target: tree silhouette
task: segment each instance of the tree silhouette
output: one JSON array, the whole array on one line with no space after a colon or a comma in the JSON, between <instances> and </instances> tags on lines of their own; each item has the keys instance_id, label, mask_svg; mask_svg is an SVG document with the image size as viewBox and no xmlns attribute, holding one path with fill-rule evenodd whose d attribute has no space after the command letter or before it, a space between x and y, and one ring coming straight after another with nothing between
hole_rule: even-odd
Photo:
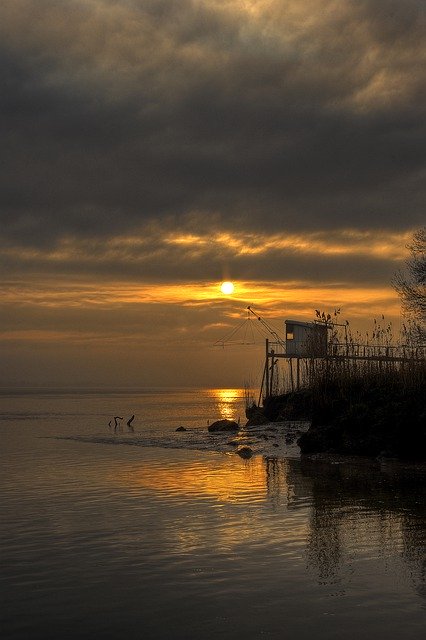
<instances>
[{"instance_id":1,"label":"tree silhouette","mask_svg":"<svg viewBox=\"0 0 426 640\"><path fill-rule=\"evenodd\" d=\"M412 241L407 247L410 251L410 256L406 262L406 267L405 271L399 271L395 276L393 280L393 285L401 299L403 308L410 319L414 320L417 326L418 336L423 342L426 338L426 227L423 227L414 233Z\"/></svg>"}]
</instances>

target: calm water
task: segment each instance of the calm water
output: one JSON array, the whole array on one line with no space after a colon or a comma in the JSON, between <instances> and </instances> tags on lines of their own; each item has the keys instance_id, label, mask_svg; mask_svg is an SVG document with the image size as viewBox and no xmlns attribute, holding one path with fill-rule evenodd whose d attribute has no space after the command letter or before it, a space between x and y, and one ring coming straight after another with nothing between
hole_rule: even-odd
<instances>
[{"instance_id":1,"label":"calm water","mask_svg":"<svg viewBox=\"0 0 426 640\"><path fill-rule=\"evenodd\" d=\"M327 462L300 460L295 439L304 425L285 424L280 433L269 431L267 440L256 429L237 435L239 442L250 442L257 455L243 461L228 443L230 436L207 434L207 422L222 417L245 420L242 390L208 390L124 392L55 392L26 392L0 395L2 505L1 510L1 638L133 638L156 639L353 638L420 639L426 633L426 552L425 471L419 466L387 462L331 460ZM126 418L135 413L132 432L123 421L116 431L107 424L115 414ZM174 430L181 424L189 430L180 434Z\"/></svg>"}]
</instances>

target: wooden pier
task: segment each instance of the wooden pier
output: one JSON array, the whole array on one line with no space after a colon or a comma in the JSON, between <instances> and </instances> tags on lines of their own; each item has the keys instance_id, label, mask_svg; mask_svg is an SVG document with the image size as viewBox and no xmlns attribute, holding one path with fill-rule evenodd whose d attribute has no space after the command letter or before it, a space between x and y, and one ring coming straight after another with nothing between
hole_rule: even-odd
<instances>
[{"instance_id":1,"label":"wooden pier","mask_svg":"<svg viewBox=\"0 0 426 640\"><path fill-rule=\"evenodd\" d=\"M328 342L324 351L323 347L317 352L308 353L309 347L305 350L299 350L299 353L289 353L283 341L272 341L265 339L265 362L259 400L276 394L278 383L278 365L280 361L286 360L288 375L288 391L295 391L304 386L312 371L319 366L331 369L338 367L343 370L348 367L348 363L357 361L377 370L394 369L407 367L412 363L424 362L426 358L426 346L397 345L380 345Z\"/></svg>"}]
</instances>

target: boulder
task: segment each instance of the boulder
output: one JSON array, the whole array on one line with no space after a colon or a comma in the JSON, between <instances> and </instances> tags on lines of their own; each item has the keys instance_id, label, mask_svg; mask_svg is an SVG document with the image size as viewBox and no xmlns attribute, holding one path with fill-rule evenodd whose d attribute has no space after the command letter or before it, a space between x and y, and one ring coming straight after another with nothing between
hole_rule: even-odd
<instances>
[{"instance_id":1,"label":"boulder","mask_svg":"<svg viewBox=\"0 0 426 640\"><path fill-rule=\"evenodd\" d=\"M188 430L185 427L181 426L179 426L176 430L176 432L183 432Z\"/></svg>"},{"instance_id":2,"label":"boulder","mask_svg":"<svg viewBox=\"0 0 426 640\"><path fill-rule=\"evenodd\" d=\"M253 451L250 447L246 446L240 446L236 451L236 452L240 457L245 458L247 459L252 457L253 453Z\"/></svg>"},{"instance_id":3,"label":"boulder","mask_svg":"<svg viewBox=\"0 0 426 640\"><path fill-rule=\"evenodd\" d=\"M219 420L214 422L208 426L208 432L218 432L235 431L239 431L239 426L237 422L230 420L225 419Z\"/></svg>"}]
</instances>

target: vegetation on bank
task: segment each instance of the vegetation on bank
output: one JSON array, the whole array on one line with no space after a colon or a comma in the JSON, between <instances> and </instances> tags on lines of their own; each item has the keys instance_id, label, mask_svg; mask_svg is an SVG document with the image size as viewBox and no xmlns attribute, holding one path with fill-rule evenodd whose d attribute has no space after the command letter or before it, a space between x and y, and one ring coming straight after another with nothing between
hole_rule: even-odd
<instances>
[{"instance_id":1,"label":"vegetation on bank","mask_svg":"<svg viewBox=\"0 0 426 640\"><path fill-rule=\"evenodd\" d=\"M426 369L425 362L412 360L397 369L392 367L366 371L364 366L354 371L335 371L318 378L312 390L311 403L311 426L308 432L302 436L299 442L302 453L332 452L360 455L426 459Z\"/></svg>"},{"instance_id":2,"label":"vegetation on bank","mask_svg":"<svg viewBox=\"0 0 426 640\"><path fill-rule=\"evenodd\" d=\"M421 334L412 323L403 326L402 334L394 346L391 325L382 326L375 320L373 333L365 337L367 358L363 359L348 358L332 359L326 358L312 363L309 375L308 386L311 396L311 428L299 441L302 453L333 452L358 455L426 459L426 369L425 350L418 339ZM353 342L350 332L346 331L347 354L351 355Z\"/></svg>"},{"instance_id":3,"label":"vegetation on bank","mask_svg":"<svg viewBox=\"0 0 426 640\"><path fill-rule=\"evenodd\" d=\"M310 429L298 440L302 453L336 453L354 455L393 457L426 460L426 361L412 359L402 363L397 367L392 364L378 361L345 363L345 367L333 366L333 362L324 360L315 368L315 376L310 387L266 398L262 408L253 407L247 411L248 424L289 420L311 420Z\"/></svg>"}]
</instances>

